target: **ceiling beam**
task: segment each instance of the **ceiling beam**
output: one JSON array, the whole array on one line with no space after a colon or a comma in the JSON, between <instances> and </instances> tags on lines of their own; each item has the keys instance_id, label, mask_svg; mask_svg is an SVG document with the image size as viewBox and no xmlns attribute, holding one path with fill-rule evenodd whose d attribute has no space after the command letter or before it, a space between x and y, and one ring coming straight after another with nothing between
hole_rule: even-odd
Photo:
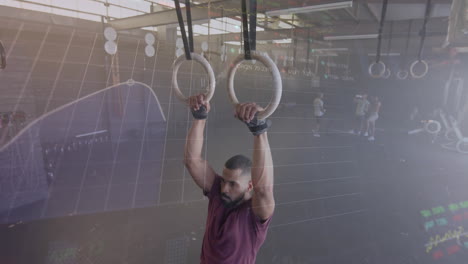
<instances>
[{"instance_id":1,"label":"ceiling beam","mask_svg":"<svg viewBox=\"0 0 468 264\"><path fill-rule=\"evenodd\" d=\"M359 21L356 15L351 11L347 9L345 9L345 11L352 19L355 23L359 23Z\"/></svg>"},{"instance_id":2,"label":"ceiling beam","mask_svg":"<svg viewBox=\"0 0 468 264\"><path fill-rule=\"evenodd\" d=\"M139 28L153 26L159 26L178 23L175 9L162 11L130 17L112 20L108 23L117 30L122 30ZM210 3L210 12L208 12L208 3L199 4L191 7L193 21L209 19L209 17L213 18L239 16L241 15L241 4L239 0L222 0L212 2ZM281 0L265 0L258 3L257 12L259 13L263 13L267 11L292 8L326 4L344 1L350 1L348 0L301 0L303 1L291 0L287 1Z\"/></svg>"},{"instance_id":3,"label":"ceiling beam","mask_svg":"<svg viewBox=\"0 0 468 264\"><path fill-rule=\"evenodd\" d=\"M283 29L267 29L264 31L257 32L257 40L277 40L290 38L292 37L303 40L310 38L317 42L327 43L322 41L324 36L345 35L351 35L376 34L378 29L376 24L372 22L364 23L357 26L354 24L339 24L328 27L310 27L310 36L307 28ZM430 37L436 37L443 39L447 32L447 21L443 18L434 18L432 23L428 29L427 36ZM408 21L399 21L394 23L393 33L391 37L395 39L407 39ZM229 33L231 34L213 35L210 36L211 39L217 39L225 41L240 41L241 35L240 33ZM421 25L421 21L413 22L412 31L410 35L412 42L419 43ZM387 29L382 36L383 39L388 39L390 36ZM208 40L208 36L197 36L196 40ZM358 40L361 41L368 42L376 41L376 39L372 39L368 40ZM350 41L333 41L333 43L344 43Z\"/></svg>"},{"instance_id":4,"label":"ceiling beam","mask_svg":"<svg viewBox=\"0 0 468 264\"><path fill-rule=\"evenodd\" d=\"M256 40L261 41L267 41L289 39L295 39L303 41L308 41L307 34L306 30L277 29L279 30L272 30L257 32ZM241 39L240 33L229 33L229 34L206 36L198 36L194 39L201 42L205 41L216 42L223 42L232 41L240 43ZM320 47L330 47L333 43L322 41L321 38L314 39L313 44Z\"/></svg>"},{"instance_id":5,"label":"ceiling beam","mask_svg":"<svg viewBox=\"0 0 468 264\"><path fill-rule=\"evenodd\" d=\"M108 23L117 30L122 30L139 28L151 26L159 26L173 24L177 24L178 22L175 10L173 9L147 14L125 18L112 20ZM210 14L208 14L208 4L195 5L191 7L191 15L193 21L201 20L205 20L209 18L209 15L212 18L236 16L241 14L240 9L240 2L237 0L224 0L222 1L212 2L210 8ZM184 7L181 13L185 14Z\"/></svg>"},{"instance_id":6,"label":"ceiling beam","mask_svg":"<svg viewBox=\"0 0 468 264\"><path fill-rule=\"evenodd\" d=\"M292 35L290 30L284 29L279 30L271 30L267 31L257 32L257 41L279 40L283 39L294 38L302 40L307 40L307 34L302 31L295 31L296 33ZM206 36L199 36L195 37L196 40L201 41L206 41L210 40L212 41L215 39L225 41L240 41L240 33L229 33L229 34ZM356 41L356 40L344 40L327 42L322 40L322 38L314 39L313 37L313 43L321 44L325 46L333 44L330 43L347 43ZM427 37L437 37L440 39L446 35L446 31L431 31L427 33ZM407 36L407 32L401 32L399 33L392 33L392 39L399 39L404 40ZM410 36L412 40L411 42L415 43L419 41L420 35L418 32L413 32ZM362 39L357 41L364 42L368 41L371 42L378 40L376 39ZM386 39L390 38L390 34L383 34L381 39Z\"/></svg>"},{"instance_id":7,"label":"ceiling beam","mask_svg":"<svg viewBox=\"0 0 468 264\"><path fill-rule=\"evenodd\" d=\"M426 4L427 0L393 0L388 4ZM451 4L452 1L450 0L432 0L431 3L434 4ZM365 0L365 2L374 4L379 3L377 4L382 4L382 0Z\"/></svg>"},{"instance_id":8,"label":"ceiling beam","mask_svg":"<svg viewBox=\"0 0 468 264\"><path fill-rule=\"evenodd\" d=\"M378 18L377 16L371 9L367 3L360 6L363 6L366 11L373 19L377 24L380 20L379 16Z\"/></svg>"}]
</instances>

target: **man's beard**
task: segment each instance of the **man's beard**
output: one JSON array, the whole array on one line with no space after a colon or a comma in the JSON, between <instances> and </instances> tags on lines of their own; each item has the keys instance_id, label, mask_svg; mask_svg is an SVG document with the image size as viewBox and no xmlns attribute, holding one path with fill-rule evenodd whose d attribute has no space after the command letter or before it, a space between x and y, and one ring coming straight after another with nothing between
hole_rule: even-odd
<instances>
[{"instance_id":1,"label":"man's beard","mask_svg":"<svg viewBox=\"0 0 468 264\"><path fill-rule=\"evenodd\" d=\"M238 206L243 200L245 196L245 193L243 193L240 197L234 200L232 200L227 196L223 194L221 196L221 200L224 206L229 209Z\"/></svg>"}]
</instances>

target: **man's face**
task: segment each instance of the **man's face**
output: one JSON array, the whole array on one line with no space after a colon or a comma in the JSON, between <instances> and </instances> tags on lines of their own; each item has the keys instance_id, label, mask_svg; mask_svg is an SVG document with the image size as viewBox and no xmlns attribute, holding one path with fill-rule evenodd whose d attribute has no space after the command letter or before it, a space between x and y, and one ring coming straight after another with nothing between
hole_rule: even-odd
<instances>
[{"instance_id":1,"label":"man's face","mask_svg":"<svg viewBox=\"0 0 468 264\"><path fill-rule=\"evenodd\" d=\"M240 169L232 170L224 168L221 179L221 198L224 205L228 208L235 207L243 202L245 196L248 192L252 190L252 184L250 175L242 175L242 170Z\"/></svg>"}]
</instances>

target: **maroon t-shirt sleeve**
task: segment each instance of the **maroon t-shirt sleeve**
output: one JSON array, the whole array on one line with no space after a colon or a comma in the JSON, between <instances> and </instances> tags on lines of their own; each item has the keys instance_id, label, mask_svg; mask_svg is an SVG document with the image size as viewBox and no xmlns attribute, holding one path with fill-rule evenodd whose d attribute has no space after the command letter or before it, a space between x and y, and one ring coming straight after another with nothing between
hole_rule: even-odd
<instances>
[{"instance_id":1,"label":"maroon t-shirt sleeve","mask_svg":"<svg viewBox=\"0 0 468 264\"><path fill-rule=\"evenodd\" d=\"M265 233L268 228L270 223L273 215L272 215L267 219L263 220L254 214L253 210L251 215L253 223L254 223L255 231L263 233L264 231Z\"/></svg>"},{"instance_id":2,"label":"maroon t-shirt sleeve","mask_svg":"<svg viewBox=\"0 0 468 264\"><path fill-rule=\"evenodd\" d=\"M254 238L252 242L256 252L257 252L265 240L267 235L269 226L272 218L272 216L271 215L268 219L262 220L251 211L251 217L253 232L254 236L252 237Z\"/></svg>"},{"instance_id":3,"label":"maroon t-shirt sleeve","mask_svg":"<svg viewBox=\"0 0 468 264\"><path fill-rule=\"evenodd\" d=\"M203 193L204 195L210 199L220 194L220 176L216 175L215 174L215 178L212 185L211 189L208 191L204 190Z\"/></svg>"}]
</instances>

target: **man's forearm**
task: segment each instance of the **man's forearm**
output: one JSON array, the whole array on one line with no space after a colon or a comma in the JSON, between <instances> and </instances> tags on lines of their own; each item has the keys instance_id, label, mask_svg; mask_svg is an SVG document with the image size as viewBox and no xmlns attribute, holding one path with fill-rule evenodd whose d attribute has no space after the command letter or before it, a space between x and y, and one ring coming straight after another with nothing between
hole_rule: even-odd
<instances>
[{"instance_id":1,"label":"man's forearm","mask_svg":"<svg viewBox=\"0 0 468 264\"><path fill-rule=\"evenodd\" d=\"M184 163L188 163L201 160L204 138L204 131L206 120L194 120L187 136L185 148L184 159Z\"/></svg>"},{"instance_id":2,"label":"man's forearm","mask_svg":"<svg viewBox=\"0 0 468 264\"><path fill-rule=\"evenodd\" d=\"M252 168L252 182L255 190L259 191L266 190L272 190L273 186L273 164L271 152L268 139L267 132L262 134L254 137L254 146Z\"/></svg>"}]
</instances>

